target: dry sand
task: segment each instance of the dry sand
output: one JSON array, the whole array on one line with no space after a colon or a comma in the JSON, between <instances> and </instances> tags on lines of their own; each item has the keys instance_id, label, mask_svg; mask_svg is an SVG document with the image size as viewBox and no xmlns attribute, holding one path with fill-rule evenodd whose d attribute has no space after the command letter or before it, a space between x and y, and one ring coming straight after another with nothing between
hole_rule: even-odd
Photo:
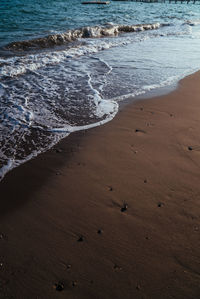
<instances>
[{"instance_id":1,"label":"dry sand","mask_svg":"<svg viewBox=\"0 0 200 299\"><path fill-rule=\"evenodd\" d=\"M64 140L53 149L9 173L0 184L0 299L49 299L66 298L89 299L178 298L183 299L200 298L200 111L200 72L181 80L177 90L168 95L131 104L125 107L113 121L101 127L73 134Z\"/></svg>"}]
</instances>

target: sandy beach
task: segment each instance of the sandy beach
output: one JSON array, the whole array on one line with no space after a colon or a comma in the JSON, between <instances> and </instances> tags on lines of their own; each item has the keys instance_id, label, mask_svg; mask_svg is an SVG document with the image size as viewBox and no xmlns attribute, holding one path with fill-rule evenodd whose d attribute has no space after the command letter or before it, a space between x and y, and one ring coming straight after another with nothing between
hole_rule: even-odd
<instances>
[{"instance_id":1,"label":"sandy beach","mask_svg":"<svg viewBox=\"0 0 200 299\"><path fill-rule=\"evenodd\" d=\"M103 126L73 134L58 144L54 148L10 172L0 184L1 203L0 212L0 299L55 299L59 298L90 299L177 298L198 299L200 295L200 179L200 71L180 81L177 89L168 95L146 100L141 100L123 107L114 120Z\"/></svg>"}]
</instances>

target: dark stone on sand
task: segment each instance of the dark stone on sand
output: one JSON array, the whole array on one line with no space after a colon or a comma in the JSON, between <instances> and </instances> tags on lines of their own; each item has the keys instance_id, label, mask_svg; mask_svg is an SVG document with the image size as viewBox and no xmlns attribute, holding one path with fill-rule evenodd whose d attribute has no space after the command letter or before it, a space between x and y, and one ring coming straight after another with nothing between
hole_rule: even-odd
<instances>
[{"instance_id":1,"label":"dark stone on sand","mask_svg":"<svg viewBox=\"0 0 200 299\"><path fill-rule=\"evenodd\" d=\"M160 207L161 207L165 204L160 202L159 202L157 206Z\"/></svg>"},{"instance_id":2,"label":"dark stone on sand","mask_svg":"<svg viewBox=\"0 0 200 299\"><path fill-rule=\"evenodd\" d=\"M147 183L147 179L146 180L145 178L144 183Z\"/></svg>"},{"instance_id":3,"label":"dark stone on sand","mask_svg":"<svg viewBox=\"0 0 200 299\"><path fill-rule=\"evenodd\" d=\"M188 146L188 150L192 151L193 150L192 146Z\"/></svg>"},{"instance_id":4,"label":"dark stone on sand","mask_svg":"<svg viewBox=\"0 0 200 299\"><path fill-rule=\"evenodd\" d=\"M136 286L137 291L138 290L142 289L141 288L141 287L138 283Z\"/></svg>"},{"instance_id":5,"label":"dark stone on sand","mask_svg":"<svg viewBox=\"0 0 200 299\"><path fill-rule=\"evenodd\" d=\"M99 234L102 234L103 230L102 232L102 229L100 229L96 232Z\"/></svg>"},{"instance_id":6,"label":"dark stone on sand","mask_svg":"<svg viewBox=\"0 0 200 299\"><path fill-rule=\"evenodd\" d=\"M113 187L111 185L109 188L109 191L113 191Z\"/></svg>"},{"instance_id":7,"label":"dark stone on sand","mask_svg":"<svg viewBox=\"0 0 200 299\"><path fill-rule=\"evenodd\" d=\"M71 264L68 264L67 266L67 270L70 270L71 268Z\"/></svg>"},{"instance_id":8,"label":"dark stone on sand","mask_svg":"<svg viewBox=\"0 0 200 299\"><path fill-rule=\"evenodd\" d=\"M2 232L0 235L0 240L5 240L6 238L6 237Z\"/></svg>"},{"instance_id":9,"label":"dark stone on sand","mask_svg":"<svg viewBox=\"0 0 200 299\"><path fill-rule=\"evenodd\" d=\"M128 204L124 203L122 207L121 208L121 212L125 212L127 210L128 206Z\"/></svg>"},{"instance_id":10,"label":"dark stone on sand","mask_svg":"<svg viewBox=\"0 0 200 299\"><path fill-rule=\"evenodd\" d=\"M83 242L84 241L84 237L82 236L81 235L77 241L79 242Z\"/></svg>"},{"instance_id":11,"label":"dark stone on sand","mask_svg":"<svg viewBox=\"0 0 200 299\"><path fill-rule=\"evenodd\" d=\"M61 282L57 282L59 283L55 284L56 291L63 291L64 289L64 284Z\"/></svg>"},{"instance_id":12,"label":"dark stone on sand","mask_svg":"<svg viewBox=\"0 0 200 299\"><path fill-rule=\"evenodd\" d=\"M115 264L113 268L115 269L113 270L120 271L123 269L121 267L116 264Z\"/></svg>"},{"instance_id":13,"label":"dark stone on sand","mask_svg":"<svg viewBox=\"0 0 200 299\"><path fill-rule=\"evenodd\" d=\"M72 281L72 287L78 286L77 285L77 281Z\"/></svg>"}]
</instances>

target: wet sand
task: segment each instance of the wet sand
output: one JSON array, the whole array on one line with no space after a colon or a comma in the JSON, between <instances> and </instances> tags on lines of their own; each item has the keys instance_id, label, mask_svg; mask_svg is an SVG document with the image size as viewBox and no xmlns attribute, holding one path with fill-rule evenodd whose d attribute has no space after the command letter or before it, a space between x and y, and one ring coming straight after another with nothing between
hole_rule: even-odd
<instances>
[{"instance_id":1,"label":"wet sand","mask_svg":"<svg viewBox=\"0 0 200 299\"><path fill-rule=\"evenodd\" d=\"M196 299L200 297L200 162L200 72L181 80L177 90L167 95L127 105L122 109L114 120L106 125L83 132L74 133L48 152L10 172L0 184L0 298L27 299L85 298L89 299L178 298Z\"/></svg>"}]
</instances>

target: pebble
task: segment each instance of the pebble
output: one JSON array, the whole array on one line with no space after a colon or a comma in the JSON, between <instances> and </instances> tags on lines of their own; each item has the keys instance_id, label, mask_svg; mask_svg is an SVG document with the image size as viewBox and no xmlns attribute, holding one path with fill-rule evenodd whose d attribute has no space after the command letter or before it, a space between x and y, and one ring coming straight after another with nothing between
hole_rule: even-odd
<instances>
[{"instance_id":1,"label":"pebble","mask_svg":"<svg viewBox=\"0 0 200 299\"><path fill-rule=\"evenodd\" d=\"M61 282L57 282L59 283L55 284L56 291L63 291L64 289L64 284Z\"/></svg>"},{"instance_id":2,"label":"pebble","mask_svg":"<svg viewBox=\"0 0 200 299\"><path fill-rule=\"evenodd\" d=\"M141 286L138 284L137 283L136 289L139 290L141 289Z\"/></svg>"},{"instance_id":3,"label":"pebble","mask_svg":"<svg viewBox=\"0 0 200 299\"><path fill-rule=\"evenodd\" d=\"M72 281L72 285L73 287L77 286L77 281Z\"/></svg>"},{"instance_id":4,"label":"pebble","mask_svg":"<svg viewBox=\"0 0 200 299\"><path fill-rule=\"evenodd\" d=\"M113 268L115 269L113 270L121 271L123 269L121 267L116 264L115 264Z\"/></svg>"},{"instance_id":5,"label":"pebble","mask_svg":"<svg viewBox=\"0 0 200 299\"><path fill-rule=\"evenodd\" d=\"M83 236L79 236L81 237L76 241L81 242L85 241L84 240L84 237Z\"/></svg>"},{"instance_id":6,"label":"pebble","mask_svg":"<svg viewBox=\"0 0 200 299\"><path fill-rule=\"evenodd\" d=\"M71 264L68 264L67 266L67 270L70 270L71 268Z\"/></svg>"},{"instance_id":7,"label":"pebble","mask_svg":"<svg viewBox=\"0 0 200 299\"><path fill-rule=\"evenodd\" d=\"M194 149L190 146L188 146L188 150L192 151Z\"/></svg>"},{"instance_id":8,"label":"pebble","mask_svg":"<svg viewBox=\"0 0 200 299\"><path fill-rule=\"evenodd\" d=\"M124 203L121 209L121 212L125 212L127 210L128 206L128 204Z\"/></svg>"}]
</instances>

